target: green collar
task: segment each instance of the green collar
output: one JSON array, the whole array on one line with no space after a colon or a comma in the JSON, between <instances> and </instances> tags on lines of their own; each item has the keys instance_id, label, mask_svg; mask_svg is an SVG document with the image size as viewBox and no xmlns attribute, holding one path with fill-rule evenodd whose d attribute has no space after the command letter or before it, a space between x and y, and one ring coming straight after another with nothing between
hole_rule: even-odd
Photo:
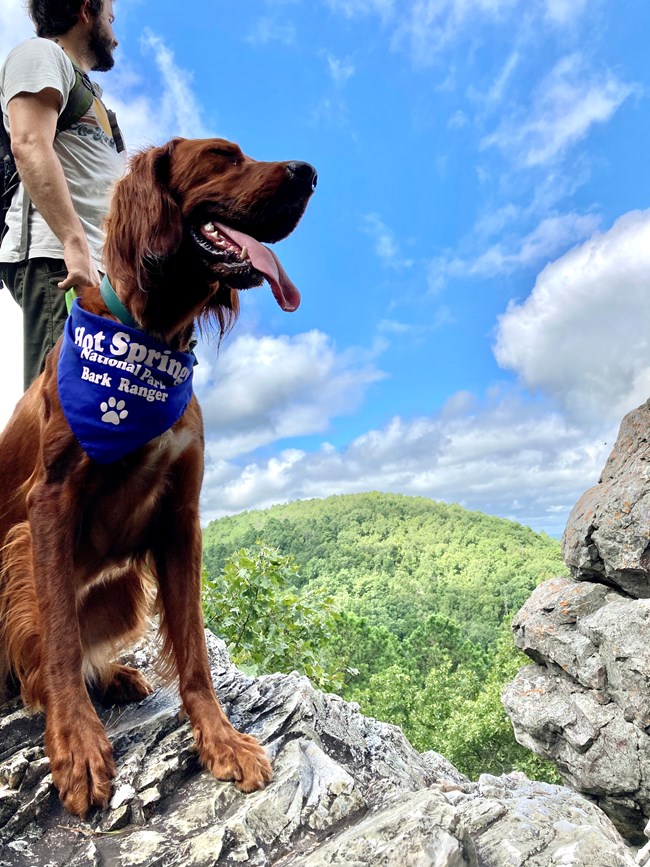
<instances>
[{"instance_id":1,"label":"green collar","mask_svg":"<svg viewBox=\"0 0 650 867\"><path fill-rule=\"evenodd\" d=\"M142 330L134 318L120 300L111 284L107 275L104 275L100 283L100 292L105 303L112 314L123 324L138 330ZM67 312L70 314L73 302L77 295L76 291L73 287L66 292L65 296Z\"/></svg>"},{"instance_id":2,"label":"green collar","mask_svg":"<svg viewBox=\"0 0 650 867\"><path fill-rule=\"evenodd\" d=\"M100 292L105 303L112 314L123 324L140 331L143 330L128 310L120 300L117 294L111 284L107 275L104 275L100 283ZM65 296L67 311L69 315L74 300L77 296L75 289L71 288L66 292ZM191 340L188 352L194 357L194 367L199 363L193 351L197 343L196 339Z\"/></svg>"},{"instance_id":3,"label":"green collar","mask_svg":"<svg viewBox=\"0 0 650 867\"><path fill-rule=\"evenodd\" d=\"M102 279L100 285L100 292L105 303L112 314L123 324L138 330L142 329L121 301L111 284L107 275L105 274Z\"/></svg>"}]
</instances>

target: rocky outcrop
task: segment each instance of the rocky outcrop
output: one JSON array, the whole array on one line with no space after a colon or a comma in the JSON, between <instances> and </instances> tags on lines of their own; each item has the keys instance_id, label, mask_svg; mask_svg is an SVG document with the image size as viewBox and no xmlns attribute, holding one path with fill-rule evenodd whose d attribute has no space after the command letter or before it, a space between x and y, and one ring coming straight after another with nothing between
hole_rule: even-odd
<instances>
[{"instance_id":1,"label":"rocky outcrop","mask_svg":"<svg viewBox=\"0 0 650 867\"><path fill-rule=\"evenodd\" d=\"M586 492L572 510L563 539L564 556L572 577L555 579L539 587L519 612L513 624L516 644L536 662L523 670L503 694L504 704L513 723L518 741L556 764L565 782L600 805L628 838L641 842L650 814L650 543L650 404L645 404L626 417L599 483Z\"/></svg>"},{"instance_id":2,"label":"rocky outcrop","mask_svg":"<svg viewBox=\"0 0 650 867\"><path fill-rule=\"evenodd\" d=\"M306 679L295 674L250 678L231 665L221 641L208 637L215 686L234 725L261 738L273 759L275 779L264 791L242 796L231 784L220 783L198 767L189 726L178 718L178 695L162 688L138 705L101 710L115 753L118 772L109 809L81 821L63 812L51 784L48 761L43 752L43 719L26 713L17 699L0 709L0 867L60 865L102 867L243 865L381 867L534 867L631 867L637 862L602 810L568 788L530 782L521 773L469 781L439 755L416 753L397 728L362 716L356 706L314 690ZM150 674L149 649L138 653L134 662Z\"/></svg>"},{"instance_id":3,"label":"rocky outcrop","mask_svg":"<svg viewBox=\"0 0 650 867\"><path fill-rule=\"evenodd\" d=\"M538 663L523 669L503 693L504 707L512 720L518 741L556 764L564 780L575 789L593 798L613 819L625 835L640 841L650 813L650 738L647 730L650 723L650 601L633 600L601 585L581 584L568 579L556 579L539 587L514 620L516 644Z\"/></svg>"},{"instance_id":4,"label":"rocky outcrop","mask_svg":"<svg viewBox=\"0 0 650 867\"><path fill-rule=\"evenodd\" d=\"M650 400L624 417L615 446L606 463L599 482L581 497L571 512L563 538L563 552L565 561L576 579L602 582L619 588L625 593L636 598L650 598Z\"/></svg>"}]
</instances>

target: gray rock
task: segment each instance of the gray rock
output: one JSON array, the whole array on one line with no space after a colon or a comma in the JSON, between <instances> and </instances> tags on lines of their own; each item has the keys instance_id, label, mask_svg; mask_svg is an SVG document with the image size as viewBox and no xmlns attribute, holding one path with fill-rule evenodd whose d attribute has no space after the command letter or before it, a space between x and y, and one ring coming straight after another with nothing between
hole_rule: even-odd
<instances>
[{"instance_id":1,"label":"gray rock","mask_svg":"<svg viewBox=\"0 0 650 867\"><path fill-rule=\"evenodd\" d=\"M617 711L625 720L633 722L644 731L650 728L650 600L632 599L604 586L576 582L565 578L558 578L545 583L535 590L512 622L516 645L538 663L545 665L567 678L568 689L576 684L592 691L596 702L602 705L614 702Z\"/></svg>"},{"instance_id":2,"label":"gray rock","mask_svg":"<svg viewBox=\"0 0 650 867\"><path fill-rule=\"evenodd\" d=\"M582 496L571 513L563 538L563 551L573 579L557 578L538 587L512 622L516 644L538 664L523 670L502 696L518 740L538 754L555 762L565 782L597 802L628 838L640 841L650 815L650 563L650 401L626 416L599 482Z\"/></svg>"},{"instance_id":3,"label":"gray rock","mask_svg":"<svg viewBox=\"0 0 650 867\"><path fill-rule=\"evenodd\" d=\"M565 561L576 579L599 581L617 586L633 597L650 598L650 401L624 417L613 451L607 461L599 483L584 494L571 512L563 538L563 550Z\"/></svg>"},{"instance_id":4,"label":"gray rock","mask_svg":"<svg viewBox=\"0 0 650 867\"><path fill-rule=\"evenodd\" d=\"M517 740L538 754L555 762L564 780L575 789L595 799L627 836L639 840L650 813L650 601L629 598L609 588L560 578L549 581L537 588L513 621L515 641L538 665L525 668L505 690L502 699L514 726Z\"/></svg>"},{"instance_id":5,"label":"gray rock","mask_svg":"<svg viewBox=\"0 0 650 867\"><path fill-rule=\"evenodd\" d=\"M633 854L598 807L564 787L532 783L519 774L497 778L485 776L473 784L438 753L417 754L398 728L362 716L357 706L314 690L307 679L294 674L249 678L229 662L223 643L208 635L209 649L215 685L227 713L238 728L258 736L273 758L275 777L266 790L244 796L230 784L218 782L198 766L189 725L178 717L178 697L173 690L161 688L138 705L100 710L115 752L117 771L110 807L82 822L63 811L54 792L42 746L43 719L26 713L16 700L0 709L0 867L63 865L101 867L251 865L386 865L424 867L495 867L565 865L569 867L630 867L636 863ZM154 653L145 646L129 661L147 670Z\"/></svg>"},{"instance_id":6,"label":"gray rock","mask_svg":"<svg viewBox=\"0 0 650 867\"><path fill-rule=\"evenodd\" d=\"M564 787L529 781L523 774L514 773L498 778L486 775L480 776L476 795L460 807L465 833L465 850L470 854L470 863L486 867L500 867L507 864L516 867L537 867L591 865L595 867L620 867L636 863L630 851L620 847L620 837L602 811L579 795Z\"/></svg>"},{"instance_id":7,"label":"gray rock","mask_svg":"<svg viewBox=\"0 0 650 867\"><path fill-rule=\"evenodd\" d=\"M541 666L532 665L522 670L504 692L503 697L505 707L514 724L516 738L523 745L555 763L566 783L574 789L588 796L608 814L625 836L638 843L642 842L650 804L647 771L650 761L650 744L646 735L633 723L625 721L613 703L603 705L596 701L593 693L576 684L572 686L566 678Z\"/></svg>"}]
</instances>

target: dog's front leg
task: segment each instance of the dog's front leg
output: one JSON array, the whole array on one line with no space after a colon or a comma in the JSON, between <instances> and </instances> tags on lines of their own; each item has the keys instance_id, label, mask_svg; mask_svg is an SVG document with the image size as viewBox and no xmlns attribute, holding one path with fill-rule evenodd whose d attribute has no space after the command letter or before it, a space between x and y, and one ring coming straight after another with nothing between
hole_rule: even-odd
<instances>
[{"instance_id":1,"label":"dog's front leg","mask_svg":"<svg viewBox=\"0 0 650 867\"><path fill-rule=\"evenodd\" d=\"M82 652L77 614L73 570L74 504L66 494L65 483L50 483L42 481L30 491L28 511L31 530L34 577L37 593L41 644L39 682L40 696L45 708L46 725L45 742L54 784L65 807L71 812L83 817L91 806L105 806L110 795L111 781L115 773L110 743L90 701L82 673Z\"/></svg>"},{"instance_id":2,"label":"dog's front leg","mask_svg":"<svg viewBox=\"0 0 650 867\"><path fill-rule=\"evenodd\" d=\"M184 708L190 720L202 763L219 780L233 780L241 791L250 792L264 787L272 778L271 766L265 752L254 737L237 732L230 723L220 705L213 686L208 660L201 607L201 532L197 510L182 506L183 498L168 516L156 550L156 562L163 606L162 627L171 641L179 678L179 688Z\"/></svg>"}]
</instances>

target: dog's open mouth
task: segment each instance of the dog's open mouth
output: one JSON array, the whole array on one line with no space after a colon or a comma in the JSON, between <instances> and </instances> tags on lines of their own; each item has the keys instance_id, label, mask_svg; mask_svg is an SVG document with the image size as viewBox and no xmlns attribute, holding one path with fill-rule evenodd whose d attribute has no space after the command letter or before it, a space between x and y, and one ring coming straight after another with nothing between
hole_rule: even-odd
<instances>
[{"instance_id":1,"label":"dog's open mouth","mask_svg":"<svg viewBox=\"0 0 650 867\"><path fill-rule=\"evenodd\" d=\"M274 252L247 234L218 223L209 221L192 231L192 236L203 252L226 271L234 283L243 289L256 284L254 280L246 282L247 277L256 277L255 272L268 281L277 302L284 311L291 312L296 310L300 303L300 293L288 276Z\"/></svg>"}]
</instances>

